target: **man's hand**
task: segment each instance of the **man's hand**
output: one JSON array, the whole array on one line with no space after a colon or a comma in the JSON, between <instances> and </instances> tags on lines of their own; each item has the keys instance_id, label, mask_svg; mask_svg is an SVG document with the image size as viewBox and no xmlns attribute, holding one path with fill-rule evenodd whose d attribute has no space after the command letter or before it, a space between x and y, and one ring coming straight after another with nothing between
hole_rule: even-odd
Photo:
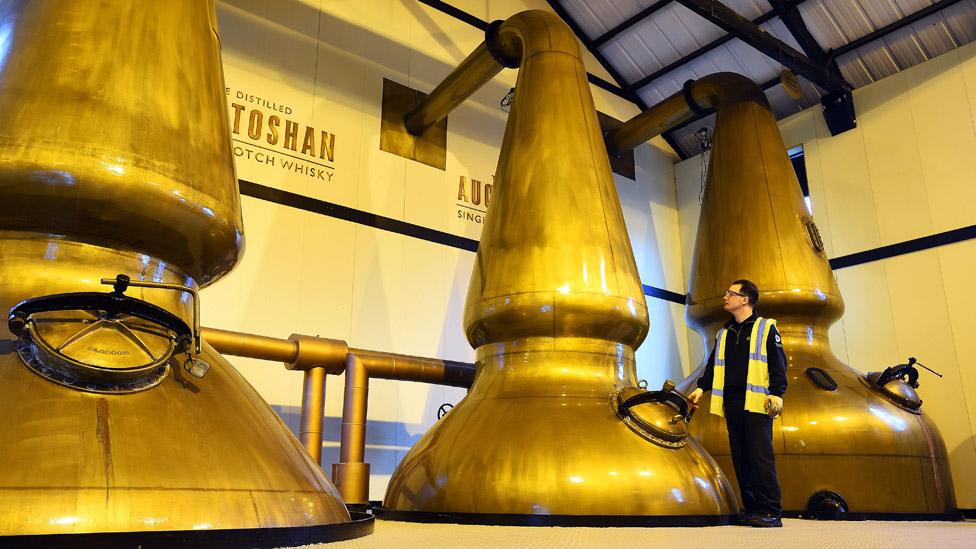
<instances>
[{"instance_id":1,"label":"man's hand","mask_svg":"<svg viewBox=\"0 0 976 549\"><path fill-rule=\"evenodd\" d=\"M703 394L703 390L700 388L696 388L693 392L688 395L688 399L696 410L698 407L698 403L700 399Z\"/></svg>"},{"instance_id":2,"label":"man's hand","mask_svg":"<svg viewBox=\"0 0 976 549\"><path fill-rule=\"evenodd\" d=\"M773 395L768 395L765 403L765 407L767 414L771 417L775 418L782 412L783 408L783 400L781 397Z\"/></svg>"}]
</instances>

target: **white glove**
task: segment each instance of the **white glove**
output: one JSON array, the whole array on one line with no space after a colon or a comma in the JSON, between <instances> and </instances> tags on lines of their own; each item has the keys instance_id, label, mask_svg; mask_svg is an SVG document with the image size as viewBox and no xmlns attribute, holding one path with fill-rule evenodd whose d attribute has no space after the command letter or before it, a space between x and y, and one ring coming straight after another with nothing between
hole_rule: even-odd
<instances>
[{"instance_id":1,"label":"white glove","mask_svg":"<svg viewBox=\"0 0 976 549\"><path fill-rule=\"evenodd\" d=\"M767 414L771 417L775 418L782 412L783 408L783 400L781 397L773 395L768 395L765 403L765 407Z\"/></svg>"},{"instance_id":2,"label":"white glove","mask_svg":"<svg viewBox=\"0 0 976 549\"><path fill-rule=\"evenodd\" d=\"M696 388L693 392L688 395L688 399L696 409L699 401L703 394L703 390L700 388Z\"/></svg>"}]
</instances>

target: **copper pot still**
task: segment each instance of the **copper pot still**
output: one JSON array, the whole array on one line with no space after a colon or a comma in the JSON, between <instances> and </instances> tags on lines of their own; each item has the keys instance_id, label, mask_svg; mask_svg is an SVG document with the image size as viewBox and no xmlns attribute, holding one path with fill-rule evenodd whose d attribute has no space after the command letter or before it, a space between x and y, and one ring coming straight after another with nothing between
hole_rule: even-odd
<instances>
[{"instance_id":1,"label":"copper pot still","mask_svg":"<svg viewBox=\"0 0 976 549\"><path fill-rule=\"evenodd\" d=\"M841 362L831 351L827 329L842 316L845 306L813 219L808 210L773 115L759 86L743 76L726 73L706 77L689 89L695 99L718 112L712 154L699 222L686 313L687 322L703 336L708 353L718 330L730 317L723 309L723 294L733 280L744 278L756 282L761 291L757 312L762 316L776 318L788 362L785 412L774 423L774 449L784 511L823 518L837 518L891 514L935 518L958 517L945 445L937 427L925 413L908 375L880 377L880 372L866 375ZM709 405L707 392L690 431L734 480L724 419L705 413ZM679 386L689 392L702 371L701 367Z\"/></svg>"},{"instance_id":2,"label":"copper pot still","mask_svg":"<svg viewBox=\"0 0 976 549\"><path fill-rule=\"evenodd\" d=\"M499 158L491 209L485 223L464 309L464 331L477 356L476 375L469 394L412 447L391 477L381 516L411 520L455 520L464 522L577 525L682 525L727 524L737 510L729 483L716 464L687 433L686 403L670 388L650 392L637 387L635 352L649 330L648 312L575 35L554 13L528 10L491 25L485 41L429 96L430 110L458 101L505 66L520 69ZM416 116L410 120L436 121L438 116Z\"/></svg>"},{"instance_id":3,"label":"copper pot still","mask_svg":"<svg viewBox=\"0 0 976 549\"><path fill-rule=\"evenodd\" d=\"M199 336L194 293L232 270L243 252L243 225L228 128L219 40L212 1L133 2L117 0L93 3L54 0L41 2L12 1L0 4L0 265L0 309L11 312L8 323L0 329L0 412L6 423L0 431L0 536L309 527L350 522L350 516L333 486L287 428L244 378ZM99 282L121 273L131 280L116 290Z\"/></svg>"}]
</instances>

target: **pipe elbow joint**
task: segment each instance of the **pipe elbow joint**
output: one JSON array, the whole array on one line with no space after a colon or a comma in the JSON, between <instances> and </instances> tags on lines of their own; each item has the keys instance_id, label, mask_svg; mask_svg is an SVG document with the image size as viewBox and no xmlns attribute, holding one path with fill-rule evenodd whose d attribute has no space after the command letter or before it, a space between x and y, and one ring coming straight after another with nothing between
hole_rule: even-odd
<instances>
[{"instance_id":1,"label":"pipe elbow joint","mask_svg":"<svg viewBox=\"0 0 976 549\"><path fill-rule=\"evenodd\" d=\"M317 367L324 367L327 374L336 375L344 372L348 348L347 344L343 341L297 334L292 334L288 339L294 343L297 349L296 357L285 365L287 370L300 370L305 371Z\"/></svg>"},{"instance_id":2,"label":"pipe elbow joint","mask_svg":"<svg viewBox=\"0 0 976 549\"><path fill-rule=\"evenodd\" d=\"M769 106L767 98L761 87L752 80L738 73L726 72L712 73L698 80L689 80L685 85L685 96L691 108L697 112L696 107L715 108L722 104L728 104L749 101L757 103L768 110Z\"/></svg>"},{"instance_id":3,"label":"pipe elbow joint","mask_svg":"<svg viewBox=\"0 0 976 549\"><path fill-rule=\"evenodd\" d=\"M577 38L568 25L554 13L541 10L527 10L511 16L498 26L493 38L497 46L507 59L517 59L521 61L538 53L558 52L567 54L580 59L580 53Z\"/></svg>"}]
</instances>

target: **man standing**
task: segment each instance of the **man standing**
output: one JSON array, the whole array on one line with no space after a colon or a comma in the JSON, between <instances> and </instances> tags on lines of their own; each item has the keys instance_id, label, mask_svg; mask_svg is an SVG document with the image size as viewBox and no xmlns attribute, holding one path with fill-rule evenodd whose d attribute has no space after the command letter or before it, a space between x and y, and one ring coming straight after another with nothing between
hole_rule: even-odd
<instances>
[{"instance_id":1,"label":"man standing","mask_svg":"<svg viewBox=\"0 0 976 549\"><path fill-rule=\"evenodd\" d=\"M732 459L745 513L738 523L756 527L782 527L780 489L776 474L772 441L772 421L783 409L783 396L787 388L785 356L775 320L759 317L753 312L760 296L758 287L750 280L736 280L725 293L723 308L733 316L718 333L704 373L697 381L698 388L689 395L689 399L696 407L704 391L712 390L709 412L726 418Z\"/></svg>"}]
</instances>

